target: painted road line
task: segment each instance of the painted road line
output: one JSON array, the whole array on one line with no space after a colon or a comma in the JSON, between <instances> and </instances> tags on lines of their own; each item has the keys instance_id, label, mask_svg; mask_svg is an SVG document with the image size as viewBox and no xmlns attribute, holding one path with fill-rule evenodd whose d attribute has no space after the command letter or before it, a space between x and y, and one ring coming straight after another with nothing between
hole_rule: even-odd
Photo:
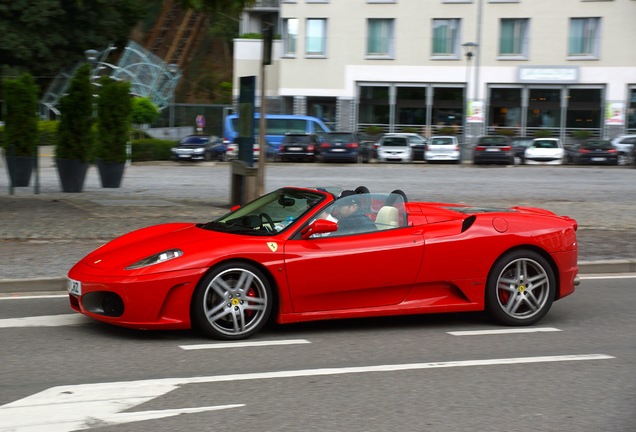
<instances>
[{"instance_id":1,"label":"painted road line","mask_svg":"<svg viewBox=\"0 0 636 432\"><path fill-rule=\"evenodd\" d=\"M579 276L581 280L592 280L613 279L629 279L636 278L636 275L629 275L623 274L621 275L604 275L586 276L582 276L584 275Z\"/></svg>"},{"instance_id":2,"label":"painted road line","mask_svg":"<svg viewBox=\"0 0 636 432\"><path fill-rule=\"evenodd\" d=\"M502 329L487 330L465 331L457 331L447 332L448 334L456 336L464 336L487 335L495 335L508 334L527 333L550 332L560 332L561 330L556 328L547 327L543 328L524 328Z\"/></svg>"},{"instance_id":3,"label":"painted road line","mask_svg":"<svg viewBox=\"0 0 636 432\"><path fill-rule=\"evenodd\" d=\"M194 377L168 378L144 380L72 385L53 387L5 405L0 406L0 414L3 430L22 432L38 430L54 430L58 432L64 432L151 419L155 419L190 413L241 407L244 404L184 408L135 412L131 409L188 384L217 383L240 381L341 375L346 374L407 371L442 368L527 364L536 363L600 360L614 359L613 356L602 354L573 355L509 358L368 366L295 370Z\"/></svg>"},{"instance_id":4,"label":"painted road line","mask_svg":"<svg viewBox=\"0 0 636 432\"><path fill-rule=\"evenodd\" d=\"M268 346L294 345L297 344L310 344L310 341L303 339L292 339L288 340L278 340L264 341L242 342L219 343L184 345L180 345L179 348L186 350L218 349L235 348L257 347Z\"/></svg>"},{"instance_id":5,"label":"painted road line","mask_svg":"<svg viewBox=\"0 0 636 432\"><path fill-rule=\"evenodd\" d=\"M20 295L4 296L0 296L0 301L7 300L25 300L42 299L46 299L61 298L68 299L68 294L59 295L55 294L50 295Z\"/></svg>"},{"instance_id":6,"label":"painted road line","mask_svg":"<svg viewBox=\"0 0 636 432\"><path fill-rule=\"evenodd\" d=\"M84 324L90 320L90 319L78 313L73 314L43 316L25 317L18 318L0 319L0 328L43 327L48 327L71 326Z\"/></svg>"}]
</instances>

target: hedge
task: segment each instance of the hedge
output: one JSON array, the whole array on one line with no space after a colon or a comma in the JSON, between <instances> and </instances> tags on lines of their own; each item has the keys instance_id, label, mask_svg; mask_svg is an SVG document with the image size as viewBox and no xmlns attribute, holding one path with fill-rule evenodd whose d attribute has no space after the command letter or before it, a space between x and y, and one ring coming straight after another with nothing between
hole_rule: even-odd
<instances>
[{"instance_id":1,"label":"hedge","mask_svg":"<svg viewBox=\"0 0 636 432\"><path fill-rule=\"evenodd\" d=\"M132 162L144 161L171 160L171 148L175 146L176 142L171 140L167 140L149 138L132 141Z\"/></svg>"}]
</instances>

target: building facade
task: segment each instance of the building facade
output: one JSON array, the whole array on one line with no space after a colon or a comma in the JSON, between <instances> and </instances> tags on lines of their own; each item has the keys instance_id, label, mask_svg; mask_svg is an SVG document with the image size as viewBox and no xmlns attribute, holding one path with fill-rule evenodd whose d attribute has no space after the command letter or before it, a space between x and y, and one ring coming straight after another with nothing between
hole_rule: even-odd
<instances>
[{"instance_id":1,"label":"building facade","mask_svg":"<svg viewBox=\"0 0 636 432\"><path fill-rule=\"evenodd\" d=\"M262 0L244 14L243 28L253 31L267 19L281 37L273 42L273 63L263 68L261 64L262 41L257 39L236 39L234 60L235 90L240 76L260 76L265 71L265 95L267 112L314 115L330 123L334 129L364 131L370 126L379 126L384 132L417 131L428 136L441 132L453 131L469 140L476 135L499 133L531 136L538 130L546 130L566 140L582 134L606 138L625 133L636 133L636 29L636 0L281 0Z\"/></svg>"}]
</instances>

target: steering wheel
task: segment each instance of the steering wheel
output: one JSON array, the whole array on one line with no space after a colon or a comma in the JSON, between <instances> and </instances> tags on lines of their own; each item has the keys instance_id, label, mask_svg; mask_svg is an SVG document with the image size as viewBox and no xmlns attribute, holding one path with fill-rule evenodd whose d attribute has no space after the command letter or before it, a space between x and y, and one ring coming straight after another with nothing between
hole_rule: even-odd
<instances>
[{"instance_id":1,"label":"steering wheel","mask_svg":"<svg viewBox=\"0 0 636 432\"><path fill-rule=\"evenodd\" d=\"M276 231L275 225L273 221L270 216L265 213L260 213L259 216L261 219L261 226L269 231ZM265 225L266 222L271 227L269 230ZM265 220L265 224L264 222L263 224L263 220Z\"/></svg>"}]
</instances>

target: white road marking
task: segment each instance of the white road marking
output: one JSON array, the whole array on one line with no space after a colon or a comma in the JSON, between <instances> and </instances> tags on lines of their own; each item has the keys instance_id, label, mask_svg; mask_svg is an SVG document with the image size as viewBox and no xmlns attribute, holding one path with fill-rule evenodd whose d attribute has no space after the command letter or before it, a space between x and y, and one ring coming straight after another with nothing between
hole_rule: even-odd
<instances>
[{"instance_id":1,"label":"white road marking","mask_svg":"<svg viewBox=\"0 0 636 432\"><path fill-rule=\"evenodd\" d=\"M308 344L312 342L304 339L291 339L289 340L275 340L265 341L243 342L216 343L206 344L180 345L179 348L186 350L217 349L236 348L271 346L291 345L300 344Z\"/></svg>"},{"instance_id":2,"label":"white road marking","mask_svg":"<svg viewBox=\"0 0 636 432\"><path fill-rule=\"evenodd\" d=\"M64 294L60 295L56 294L51 294L47 295L18 295L4 296L0 296L0 301L7 300L24 300L41 299L64 298L68 298L68 294Z\"/></svg>"},{"instance_id":3,"label":"white road marking","mask_svg":"<svg viewBox=\"0 0 636 432\"><path fill-rule=\"evenodd\" d=\"M389 372L460 367L506 365L553 362L580 361L613 359L613 356L602 354L585 354L579 355L548 356L440 362L297 370L181 378L164 378L160 379L73 385L53 387L22 399L0 406L0 416L3 430L10 430L14 432L45 431L67 432L129 422L170 417L185 413L210 411L245 406L244 404L212 406L122 413L122 412L166 394L184 385L191 384L322 376L376 372Z\"/></svg>"},{"instance_id":4,"label":"white road marking","mask_svg":"<svg viewBox=\"0 0 636 432\"><path fill-rule=\"evenodd\" d=\"M582 280L592 280L613 279L629 279L636 278L636 274L623 274L619 275L604 275L584 276L580 276L581 281Z\"/></svg>"},{"instance_id":5,"label":"white road marking","mask_svg":"<svg viewBox=\"0 0 636 432\"><path fill-rule=\"evenodd\" d=\"M464 331L455 331L447 332L447 334L458 336L488 335L512 334L521 333L549 332L559 332L562 330L555 328L548 327L544 328L522 328L500 329L486 330Z\"/></svg>"},{"instance_id":6,"label":"white road marking","mask_svg":"<svg viewBox=\"0 0 636 432\"><path fill-rule=\"evenodd\" d=\"M84 324L90 321L90 318L78 313L71 314L56 315L44 316L37 316L16 318L0 319L0 328L36 327L48 327L71 326Z\"/></svg>"}]
</instances>

